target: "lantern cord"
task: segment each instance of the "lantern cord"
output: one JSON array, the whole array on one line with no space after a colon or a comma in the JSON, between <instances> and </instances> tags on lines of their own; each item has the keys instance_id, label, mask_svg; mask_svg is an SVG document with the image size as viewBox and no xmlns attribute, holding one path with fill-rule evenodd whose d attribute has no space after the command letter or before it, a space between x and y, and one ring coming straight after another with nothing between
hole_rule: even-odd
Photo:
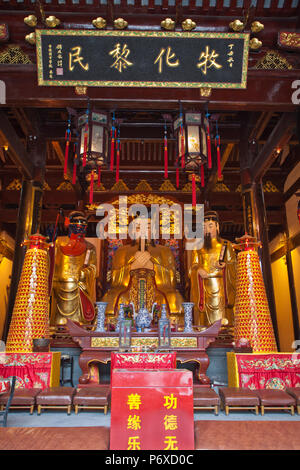
<instances>
[{"instance_id":1,"label":"lantern cord","mask_svg":"<svg viewBox=\"0 0 300 470\"><path fill-rule=\"evenodd\" d=\"M117 149L116 160L117 158L116 165L116 182L120 181L119 180L119 176L120 158L120 151L121 147L120 136L120 129L118 126L117 137Z\"/></svg>"},{"instance_id":2,"label":"lantern cord","mask_svg":"<svg viewBox=\"0 0 300 470\"><path fill-rule=\"evenodd\" d=\"M212 164L211 147L211 141L210 132L209 117L210 115L207 109L206 113L206 117L207 119L206 128L207 146L207 150L208 168L210 169L212 168Z\"/></svg>"},{"instance_id":3,"label":"lantern cord","mask_svg":"<svg viewBox=\"0 0 300 470\"><path fill-rule=\"evenodd\" d=\"M193 172L192 177L192 207L196 207L196 182L195 175Z\"/></svg>"},{"instance_id":4,"label":"lantern cord","mask_svg":"<svg viewBox=\"0 0 300 470\"><path fill-rule=\"evenodd\" d=\"M67 175L68 163L69 149L71 137L71 119L69 115L68 123L68 127L66 131L65 139L66 139L65 155L64 164L64 177L68 176Z\"/></svg>"},{"instance_id":5,"label":"lantern cord","mask_svg":"<svg viewBox=\"0 0 300 470\"><path fill-rule=\"evenodd\" d=\"M98 166L98 175L97 186L100 187L101 183L101 166Z\"/></svg>"},{"instance_id":6,"label":"lantern cord","mask_svg":"<svg viewBox=\"0 0 300 470\"><path fill-rule=\"evenodd\" d=\"M222 180L221 162L220 149L220 138L218 130L218 125L216 122L216 132L215 143L217 150L217 170L218 180Z\"/></svg>"},{"instance_id":7,"label":"lantern cord","mask_svg":"<svg viewBox=\"0 0 300 470\"><path fill-rule=\"evenodd\" d=\"M114 165L114 156L115 138L115 131L116 133L115 124L115 113L113 113L112 123L111 134L111 142L110 159L110 170L113 171Z\"/></svg>"},{"instance_id":8,"label":"lantern cord","mask_svg":"<svg viewBox=\"0 0 300 470\"><path fill-rule=\"evenodd\" d=\"M168 178L168 150L167 133L167 127L166 122L165 120L164 129L164 178Z\"/></svg>"},{"instance_id":9,"label":"lantern cord","mask_svg":"<svg viewBox=\"0 0 300 470\"><path fill-rule=\"evenodd\" d=\"M204 187L205 185L204 169L204 165L202 164L200 168L201 176L200 174L201 182L201 187Z\"/></svg>"},{"instance_id":10,"label":"lantern cord","mask_svg":"<svg viewBox=\"0 0 300 470\"><path fill-rule=\"evenodd\" d=\"M90 190L89 200L90 204L93 204L93 198L94 176L94 171L91 172Z\"/></svg>"},{"instance_id":11,"label":"lantern cord","mask_svg":"<svg viewBox=\"0 0 300 470\"><path fill-rule=\"evenodd\" d=\"M88 139L89 125L88 126L89 118L89 111L90 113L89 104L89 100L86 112L86 120L84 132L84 140L83 159L83 167L87 166L86 165L87 155Z\"/></svg>"}]
</instances>

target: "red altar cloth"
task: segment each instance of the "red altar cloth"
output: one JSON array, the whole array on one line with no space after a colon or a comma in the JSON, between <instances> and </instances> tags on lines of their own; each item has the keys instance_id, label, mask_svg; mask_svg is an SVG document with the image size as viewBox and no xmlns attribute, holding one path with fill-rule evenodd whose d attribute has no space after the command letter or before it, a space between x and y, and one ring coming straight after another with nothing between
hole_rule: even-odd
<instances>
[{"instance_id":1,"label":"red altar cloth","mask_svg":"<svg viewBox=\"0 0 300 470\"><path fill-rule=\"evenodd\" d=\"M236 354L237 367L239 378L239 386L252 389L262 389L266 388L281 389L283 390L287 387L300 387L300 355L296 354L281 353L275 354Z\"/></svg>"},{"instance_id":2,"label":"red altar cloth","mask_svg":"<svg viewBox=\"0 0 300 470\"><path fill-rule=\"evenodd\" d=\"M112 376L110 450L164 450L168 451L179 450L194 450L193 389L193 379L191 371L174 369L162 370L120 370L114 369Z\"/></svg>"},{"instance_id":3,"label":"red altar cloth","mask_svg":"<svg viewBox=\"0 0 300 470\"><path fill-rule=\"evenodd\" d=\"M48 353L0 353L0 378L10 378L16 375L16 388L37 388L44 389L51 386L59 386L60 360L60 352L50 352Z\"/></svg>"}]
</instances>

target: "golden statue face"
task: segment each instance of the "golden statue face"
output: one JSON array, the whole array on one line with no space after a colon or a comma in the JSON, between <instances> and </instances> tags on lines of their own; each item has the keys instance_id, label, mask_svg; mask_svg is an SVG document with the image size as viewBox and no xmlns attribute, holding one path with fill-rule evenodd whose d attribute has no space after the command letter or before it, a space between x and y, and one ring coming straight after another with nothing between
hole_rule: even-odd
<instances>
[{"instance_id":1,"label":"golden statue face","mask_svg":"<svg viewBox=\"0 0 300 470\"><path fill-rule=\"evenodd\" d=\"M219 225L215 220L211 219L206 219L208 220L204 220L204 236L210 233L211 237L212 238L216 238L219 232Z\"/></svg>"}]
</instances>

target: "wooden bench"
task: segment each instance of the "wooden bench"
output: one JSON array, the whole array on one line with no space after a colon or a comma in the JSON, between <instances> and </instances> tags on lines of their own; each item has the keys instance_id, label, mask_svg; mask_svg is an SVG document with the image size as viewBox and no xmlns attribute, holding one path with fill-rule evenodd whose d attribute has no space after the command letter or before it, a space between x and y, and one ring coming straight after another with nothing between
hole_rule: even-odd
<instances>
[{"instance_id":1,"label":"wooden bench","mask_svg":"<svg viewBox=\"0 0 300 470\"><path fill-rule=\"evenodd\" d=\"M219 395L221 399L222 407L225 411L225 414L228 415L230 410L236 409L243 410L247 409L251 410L255 410L256 415L259 413L259 406L260 404L258 396L251 390L247 388L229 387L220 387L219 390Z\"/></svg>"},{"instance_id":2,"label":"wooden bench","mask_svg":"<svg viewBox=\"0 0 300 470\"><path fill-rule=\"evenodd\" d=\"M220 399L217 393L213 389L205 387L194 387L193 392L193 396L194 410L207 409L205 410L211 409L215 411L215 415L219 414Z\"/></svg>"},{"instance_id":3,"label":"wooden bench","mask_svg":"<svg viewBox=\"0 0 300 470\"><path fill-rule=\"evenodd\" d=\"M37 388L25 389L27 388L20 388L14 390L14 395L11 402L10 409L25 409L29 408L30 414L33 414L34 408L36 404L36 397L41 391L41 389ZM6 394L0 395L0 410L2 411L6 405L9 397L9 393L4 393Z\"/></svg>"},{"instance_id":4,"label":"wooden bench","mask_svg":"<svg viewBox=\"0 0 300 470\"><path fill-rule=\"evenodd\" d=\"M40 415L42 409L66 409L68 416L71 412L73 401L73 397L76 391L75 387L51 387L44 390L37 395L36 400L38 415Z\"/></svg>"},{"instance_id":5,"label":"wooden bench","mask_svg":"<svg viewBox=\"0 0 300 470\"><path fill-rule=\"evenodd\" d=\"M98 386L90 386L77 389L75 394L73 398L73 402L75 409L75 414L78 414L79 409L99 409L104 410L104 414L107 414L109 404L110 394L110 385L100 385Z\"/></svg>"}]
</instances>

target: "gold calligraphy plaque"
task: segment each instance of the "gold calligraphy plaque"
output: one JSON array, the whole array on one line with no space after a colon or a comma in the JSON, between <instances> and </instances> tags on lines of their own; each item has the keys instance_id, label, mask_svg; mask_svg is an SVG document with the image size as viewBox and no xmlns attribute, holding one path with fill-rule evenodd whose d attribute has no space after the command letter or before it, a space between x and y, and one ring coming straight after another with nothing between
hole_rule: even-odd
<instances>
[{"instance_id":1,"label":"gold calligraphy plaque","mask_svg":"<svg viewBox=\"0 0 300 470\"><path fill-rule=\"evenodd\" d=\"M174 337L172 338L171 339L171 347L182 348L197 348L197 338L195 337Z\"/></svg>"},{"instance_id":2,"label":"gold calligraphy plaque","mask_svg":"<svg viewBox=\"0 0 300 470\"><path fill-rule=\"evenodd\" d=\"M114 347L119 347L119 338L117 337L92 337L91 340L91 347L101 347L105 348Z\"/></svg>"}]
</instances>

